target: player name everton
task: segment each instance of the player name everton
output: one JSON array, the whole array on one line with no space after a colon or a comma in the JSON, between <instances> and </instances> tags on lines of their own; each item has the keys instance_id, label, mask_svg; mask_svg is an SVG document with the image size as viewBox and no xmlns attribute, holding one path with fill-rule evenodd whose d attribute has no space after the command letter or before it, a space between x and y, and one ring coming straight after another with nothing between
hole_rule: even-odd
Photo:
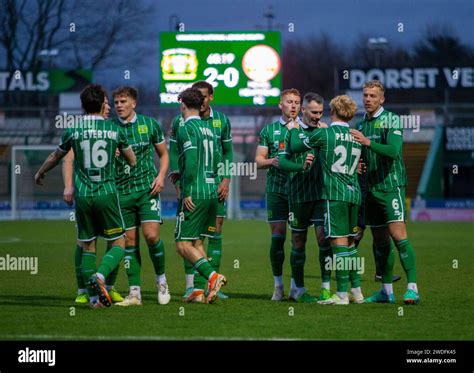
<instances>
[{"instance_id":1,"label":"player name everton","mask_svg":"<svg viewBox=\"0 0 474 373\"><path fill-rule=\"evenodd\" d=\"M89 139L111 139L116 140L118 135L116 131L106 130L101 130L91 129L93 130L75 131L74 134L74 139L80 139L78 138Z\"/></svg>"}]
</instances>

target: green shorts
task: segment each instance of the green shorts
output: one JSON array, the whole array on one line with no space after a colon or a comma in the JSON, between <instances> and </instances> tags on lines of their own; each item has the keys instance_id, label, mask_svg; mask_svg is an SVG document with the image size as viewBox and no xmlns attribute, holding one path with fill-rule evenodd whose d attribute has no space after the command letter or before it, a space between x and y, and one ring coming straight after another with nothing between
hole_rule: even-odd
<instances>
[{"instance_id":1,"label":"green shorts","mask_svg":"<svg viewBox=\"0 0 474 373\"><path fill-rule=\"evenodd\" d=\"M76 213L76 219L79 241L91 241L97 238L97 236L101 236L108 240L114 240L124 235L124 222L122 217L117 194L107 194L102 196L92 197L75 197Z\"/></svg>"},{"instance_id":2,"label":"green shorts","mask_svg":"<svg viewBox=\"0 0 474 373\"><path fill-rule=\"evenodd\" d=\"M405 222L405 187L397 187L396 191L384 192L380 191L368 192L366 197L365 214L367 226L376 227L381 227L393 222Z\"/></svg>"},{"instance_id":3,"label":"green shorts","mask_svg":"<svg viewBox=\"0 0 474 373\"><path fill-rule=\"evenodd\" d=\"M325 201L324 224L324 228L325 238L332 238L352 236L356 236L358 231L358 214L359 206L348 202L328 200Z\"/></svg>"},{"instance_id":4,"label":"green shorts","mask_svg":"<svg viewBox=\"0 0 474 373\"><path fill-rule=\"evenodd\" d=\"M271 223L272 222L287 222L289 217L289 203L288 196L284 194L276 193L270 193L272 192L266 194L267 218L267 222Z\"/></svg>"},{"instance_id":5,"label":"green shorts","mask_svg":"<svg viewBox=\"0 0 474 373\"><path fill-rule=\"evenodd\" d=\"M300 203L290 203L289 221L290 229L293 231L307 231L308 227L313 226L322 226L324 223L324 200L319 200L317 201L311 201Z\"/></svg>"},{"instance_id":6,"label":"green shorts","mask_svg":"<svg viewBox=\"0 0 474 373\"><path fill-rule=\"evenodd\" d=\"M227 204L225 200L221 201L218 201L217 217L221 217L226 218L226 216Z\"/></svg>"},{"instance_id":7,"label":"green shorts","mask_svg":"<svg viewBox=\"0 0 474 373\"><path fill-rule=\"evenodd\" d=\"M193 200L195 207L192 212L185 209L180 200L178 208L178 212L176 220L175 235L175 241L192 241L202 239L202 236L207 237L214 237L216 229L216 218L218 206L218 200L217 199L199 199Z\"/></svg>"},{"instance_id":8,"label":"green shorts","mask_svg":"<svg viewBox=\"0 0 474 373\"><path fill-rule=\"evenodd\" d=\"M159 194L154 196L150 195L148 189L140 192L134 192L127 194L119 195L120 205L125 224L125 229L128 230L139 226L144 222L157 222L162 223L160 198Z\"/></svg>"}]
</instances>

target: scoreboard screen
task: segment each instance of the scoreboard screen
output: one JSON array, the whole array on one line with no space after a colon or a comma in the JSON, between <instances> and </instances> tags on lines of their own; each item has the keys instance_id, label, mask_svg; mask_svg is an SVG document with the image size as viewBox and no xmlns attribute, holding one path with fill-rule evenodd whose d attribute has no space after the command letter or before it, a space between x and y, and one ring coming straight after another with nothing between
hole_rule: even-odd
<instances>
[{"instance_id":1,"label":"scoreboard screen","mask_svg":"<svg viewBox=\"0 0 474 373\"><path fill-rule=\"evenodd\" d=\"M212 84L215 90L213 105L278 105L281 88L280 34L276 32L222 32L202 33L196 32L188 33L165 32L160 34L160 100L162 105L178 104L177 95L198 80L205 80Z\"/></svg>"}]
</instances>

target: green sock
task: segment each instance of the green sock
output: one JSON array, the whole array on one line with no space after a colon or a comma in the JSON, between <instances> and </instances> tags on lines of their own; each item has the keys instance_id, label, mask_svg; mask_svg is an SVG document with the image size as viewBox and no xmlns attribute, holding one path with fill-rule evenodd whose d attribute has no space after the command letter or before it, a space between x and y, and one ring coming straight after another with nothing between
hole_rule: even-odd
<instances>
[{"instance_id":1,"label":"green sock","mask_svg":"<svg viewBox=\"0 0 474 373\"><path fill-rule=\"evenodd\" d=\"M125 257L124 255L126 272L127 274L129 287L134 286L141 286L141 256L140 251L138 247L129 246L125 248Z\"/></svg>"},{"instance_id":2,"label":"green sock","mask_svg":"<svg viewBox=\"0 0 474 373\"><path fill-rule=\"evenodd\" d=\"M206 290L207 278L205 278L197 271L199 270L195 270L194 273L193 284L193 288L196 290Z\"/></svg>"},{"instance_id":3,"label":"green sock","mask_svg":"<svg viewBox=\"0 0 474 373\"><path fill-rule=\"evenodd\" d=\"M283 265L285 257L284 246L286 235L276 234L272 234L271 244L270 251L270 257L273 275L274 276L282 276L283 270Z\"/></svg>"},{"instance_id":4,"label":"green sock","mask_svg":"<svg viewBox=\"0 0 474 373\"><path fill-rule=\"evenodd\" d=\"M163 275L165 272L165 254L164 245L162 240L160 240L154 245L152 245L148 246L151 259L155 270L155 274L158 275Z\"/></svg>"},{"instance_id":5,"label":"green sock","mask_svg":"<svg viewBox=\"0 0 474 373\"><path fill-rule=\"evenodd\" d=\"M355 245L348 248L348 252L349 252L348 258L350 259L352 266L350 270L349 271L349 278L351 285L352 288L356 288L360 287L361 283L361 277L359 272L357 271L362 270L362 268L358 268L357 266L359 263L357 259L358 257L358 250L356 246Z\"/></svg>"},{"instance_id":6,"label":"green sock","mask_svg":"<svg viewBox=\"0 0 474 373\"><path fill-rule=\"evenodd\" d=\"M326 242L323 246L319 246L319 259L321 274L322 282L330 282L331 276L331 270L327 270L326 268L326 264L331 262L326 262L326 258L331 258L332 260L332 250L330 244Z\"/></svg>"},{"instance_id":7,"label":"green sock","mask_svg":"<svg viewBox=\"0 0 474 373\"><path fill-rule=\"evenodd\" d=\"M114 246L109 250L108 250L102 259L97 272L101 274L106 278L120 263L124 255L124 250L119 246Z\"/></svg>"},{"instance_id":8,"label":"green sock","mask_svg":"<svg viewBox=\"0 0 474 373\"><path fill-rule=\"evenodd\" d=\"M209 238L208 250L207 253L208 259L211 265L214 269L215 271L219 273L220 269L221 258L222 252L222 235L220 234L216 234L213 238Z\"/></svg>"},{"instance_id":9,"label":"green sock","mask_svg":"<svg viewBox=\"0 0 474 373\"><path fill-rule=\"evenodd\" d=\"M336 274L337 288L337 292L347 292L349 283L349 273L346 259L348 255L348 246L333 246L333 251L335 255L336 263Z\"/></svg>"},{"instance_id":10,"label":"green sock","mask_svg":"<svg viewBox=\"0 0 474 373\"><path fill-rule=\"evenodd\" d=\"M306 258L305 247L303 246L302 248L298 248L292 247L290 255L290 262L292 273L292 277L295 281L296 287L300 288L304 287L304 266Z\"/></svg>"},{"instance_id":11,"label":"green sock","mask_svg":"<svg viewBox=\"0 0 474 373\"><path fill-rule=\"evenodd\" d=\"M88 282L91 276L97 271L96 268L96 254L94 253L87 252L83 252L82 257L82 272L83 280L86 285L86 287L90 296L94 295L88 285Z\"/></svg>"},{"instance_id":12,"label":"green sock","mask_svg":"<svg viewBox=\"0 0 474 373\"><path fill-rule=\"evenodd\" d=\"M83 277L82 270L82 262L83 248L78 245L76 245L75 254L75 271L77 286L78 289L84 289L86 288L86 284Z\"/></svg>"},{"instance_id":13,"label":"green sock","mask_svg":"<svg viewBox=\"0 0 474 373\"><path fill-rule=\"evenodd\" d=\"M376 250L378 252L379 264L378 268L380 272L378 272L382 277L382 283L389 284L393 282L394 255L394 249L390 240L389 242L379 245L377 245Z\"/></svg>"},{"instance_id":14,"label":"green sock","mask_svg":"<svg viewBox=\"0 0 474 373\"><path fill-rule=\"evenodd\" d=\"M399 255L402 266L407 276L407 283L416 283L416 264L415 253L413 248L408 239L404 239L406 240L396 241L395 244L399 252Z\"/></svg>"},{"instance_id":15,"label":"green sock","mask_svg":"<svg viewBox=\"0 0 474 373\"><path fill-rule=\"evenodd\" d=\"M372 245L372 249L374 258L375 265L376 275L381 275L381 262L383 262L383 260L381 257L382 254L380 252L379 246L384 246L382 245L376 245L373 241Z\"/></svg>"},{"instance_id":16,"label":"green sock","mask_svg":"<svg viewBox=\"0 0 474 373\"><path fill-rule=\"evenodd\" d=\"M190 275L194 274L194 268L192 264L188 260L184 259L183 260L184 267L185 271L185 274Z\"/></svg>"},{"instance_id":17,"label":"green sock","mask_svg":"<svg viewBox=\"0 0 474 373\"><path fill-rule=\"evenodd\" d=\"M197 271L207 280L212 272L214 272L214 270L206 258L202 257L195 262L194 265L195 270Z\"/></svg>"},{"instance_id":18,"label":"green sock","mask_svg":"<svg viewBox=\"0 0 474 373\"><path fill-rule=\"evenodd\" d=\"M120 267L121 266L117 266L107 277L105 280L105 284L109 286L113 286L115 284L118 274ZM110 249L111 248L107 248L106 252L108 252Z\"/></svg>"}]
</instances>

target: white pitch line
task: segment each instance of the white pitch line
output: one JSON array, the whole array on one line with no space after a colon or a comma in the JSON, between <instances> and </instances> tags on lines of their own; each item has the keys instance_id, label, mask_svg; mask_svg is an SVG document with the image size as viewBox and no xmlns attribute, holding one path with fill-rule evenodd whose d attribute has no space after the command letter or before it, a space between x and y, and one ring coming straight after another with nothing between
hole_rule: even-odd
<instances>
[{"instance_id":1,"label":"white pitch line","mask_svg":"<svg viewBox=\"0 0 474 373\"><path fill-rule=\"evenodd\" d=\"M31 340L108 340L113 341L130 340L153 341L212 341L216 340L221 341L296 341L301 339L279 338L249 338L227 337L196 337L190 338L168 337L142 336L86 336L64 335L54 335L40 334L36 335L30 334L9 335L0 335L0 340L18 340L22 339Z\"/></svg>"}]
</instances>

